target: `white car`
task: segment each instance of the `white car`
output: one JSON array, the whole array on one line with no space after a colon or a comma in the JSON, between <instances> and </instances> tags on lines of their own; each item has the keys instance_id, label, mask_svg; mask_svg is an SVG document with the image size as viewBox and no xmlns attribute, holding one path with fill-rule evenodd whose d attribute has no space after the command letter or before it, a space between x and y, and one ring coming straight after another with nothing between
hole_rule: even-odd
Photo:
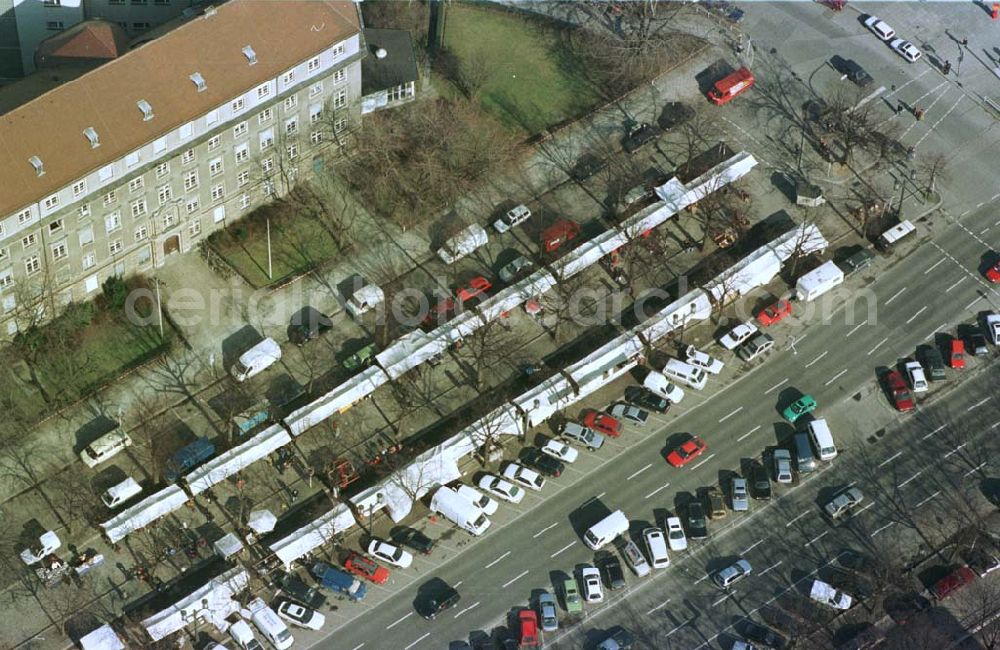
<instances>
[{"instance_id":1,"label":"white car","mask_svg":"<svg viewBox=\"0 0 1000 650\"><path fill-rule=\"evenodd\" d=\"M912 64L921 58L922 52L910 42L903 39L895 39L890 43L890 47L906 60Z\"/></svg>"},{"instance_id":2,"label":"white car","mask_svg":"<svg viewBox=\"0 0 1000 650\"><path fill-rule=\"evenodd\" d=\"M508 502L516 504L521 502L524 497L524 491L518 487L494 475L486 474L478 481L478 487L483 490Z\"/></svg>"},{"instance_id":3,"label":"white car","mask_svg":"<svg viewBox=\"0 0 1000 650\"><path fill-rule=\"evenodd\" d=\"M488 496L483 494L474 488L465 484L461 484L456 488L456 492L488 516L492 515L498 510L499 506L498 502Z\"/></svg>"},{"instance_id":4,"label":"white car","mask_svg":"<svg viewBox=\"0 0 1000 650\"><path fill-rule=\"evenodd\" d=\"M367 549L367 553L372 556L387 563L404 569L410 567L413 561L413 556L408 552L398 547L383 541L374 538L369 544Z\"/></svg>"},{"instance_id":5,"label":"white car","mask_svg":"<svg viewBox=\"0 0 1000 650\"><path fill-rule=\"evenodd\" d=\"M321 630L325 624L325 616L318 612L291 601L281 601L278 606L277 613L280 617L290 622L295 625L314 630Z\"/></svg>"},{"instance_id":6,"label":"white car","mask_svg":"<svg viewBox=\"0 0 1000 650\"><path fill-rule=\"evenodd\" d=\"M641 551L634 541L629 540L622 548L622 554L625 558L627 563L633 571L639 577L644 577L650 574L651 570L650 565Z\"/></svg>"},{"instance_id":7,"label":"white car","mask_svg":"<svg viewBox=\"0 0 1000 650\"><path fill-rule=\"evenodd\" d=\"M991 313L985 316L985 324L988 336L994 345L1000 345L1000 314Z\"/></svg>"},{"instance_id":8,"label":"white car","mask_svg":"<svg viewBox=\"0 0 1000 650\"><path fill-rule=\"evenodd\" d=\"M686 550L688 546L687 540L683 526L679 517L668 517L666 520L667 538L670 550L677 551Z\"/></svg>"},{"instance_id":9,"label":"white car","mask_svg":"<svg viewBox=\"0 0 1000 650\"><path fill-rule=\"evenodd\" d=\"M773 453L773 458L775 475L775 480L780 483L792 483L793 479L791 464L791 453L786 449L775 449Z\"/></svg>"},{"instance_id":10,"label":"white car","mask_svg":"<svg viewBox=\"0 0 1000 650\"><path fill-rule=\"evenodd\" d=\"M728 350L734 350L758 331L757 327L753 323L748 321L737 326L729 332L719 339L719 343Z\"/></svg>"},{"instance_id":11,"label":"white car","mask_svg":"<svg viewBox=\"0 0 1000 650\"><path fill-rule=\"evenodd\" d=\"M876 16L870 15L864 22L865 26L883 41L888 41L894 37L896 33L894 29Z\"/></svg>"},{"instance_id":12,"label":"white car","mask_svg":"<svg viewBox=\"0 0 1000 650\"><path fill-rule=\"evenodd\" d=\"M519 464L511 462L507 464L503 471L503 477L523 486L537 491L541 490L547 481L538 473Z\"/></svg>"},{"instance_id":13,"label":"white car","mask_svg":"<svg viewBox=\"0 0 1000 650\"><path fill-rule=\"evenodd\" d=\"M526 221L531 217L531 213L527 206L522 204L516 206L504 214L501 218L494 222L493 226L498 233L504 233L508 231L512 228Z\"/></svg>"},{"instance_id":14,"label":"white car","mask_svg":"<svg viewBox=\"0 0 1000 650\"><path fill-rule=\"evenodd\" d=\"M604 598L600 572L596 567L588 566L581 569L582 587L583 597L586 602L591 603L602 602Z\"/></svg>"},{"instance_id":15,"label":"white car","mask_svg":"<svg viewBox=\"0 0 1000 650\"><path fill-rule=\"evenodd\" d=\"M540 450L547 455L568 463L573 463L578 457L578 451L569 445L557 439L548 440L545 445Z\"/></svg>"},{"instance_id":16,"label":"white car","mask_svg":"<svg viewBox=\"0 0 1000 650\"><path fill-rule=\"evenodd\" d=\"M724 366L723 362L699 350L692 345L689 345L686 350L687 363L703 369L707 372L713 374L719 374L722 370Z\"/></svg>"},{"instance_id":17,"label":"white car","mask_svg":"<svg viewBox=\"0 0 1000 650\"><path fill-rule=\"evenodd\" d=\"M906 362L904 367L906 371L910 384L914 393L926 392L929 388L924 371L920 363L916 361Z\"/></svg>"},{"instance_id":18,"label":"white car","mask_svg":"<svg viewBox=\"0 0 1000 650\"><path fill-rule=\"evenodd\" d=\"M667 549L668 547L664 532L659 528L652 527L644 530L643 535L647 551L650 557L651 563L654 568L664 568L669 567L670 562Z\"/></svg>"},{"instance_id":19,"label":"white car","mask_svg":"<svg viewBox=\"0 0 1000 650\"><path fill-rule=\"evenodd\" d=\"M80 459L89 467L94 467L108 460L126 448L132 445L132 440L122 429L116 428L93 442L80 452Z\"/></svg>"}]
</instances>

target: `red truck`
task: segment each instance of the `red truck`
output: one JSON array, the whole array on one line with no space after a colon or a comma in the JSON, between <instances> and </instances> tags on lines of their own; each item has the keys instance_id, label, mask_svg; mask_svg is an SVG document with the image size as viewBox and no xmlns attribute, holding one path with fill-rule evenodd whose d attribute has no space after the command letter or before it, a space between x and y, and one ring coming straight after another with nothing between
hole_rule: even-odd
<instances>
[{"instance_id":1,"label":"red truck","mask_svg":"<svg viewBox=\"0 0 1000 650\"><path fill-rule=\"evenodd\" d=\"M581 229L578 223L568 220L560 220L544 230L541 235L541 242L544 253L552 252L558 249L565 243L575 238L579 233Z\"/></svg>"},{"instance_id":2,"label":"red truck","mask_svg":"<svg viewBox=\"0 0 1000 650\"><path fill-rule=\"evenodd\" d=\"M707 95L709 100L718 105L724 105L740 94L752 87L755 83L754 75L746 67L742 67L716 83Z\"/></svg>"}]
</instances>

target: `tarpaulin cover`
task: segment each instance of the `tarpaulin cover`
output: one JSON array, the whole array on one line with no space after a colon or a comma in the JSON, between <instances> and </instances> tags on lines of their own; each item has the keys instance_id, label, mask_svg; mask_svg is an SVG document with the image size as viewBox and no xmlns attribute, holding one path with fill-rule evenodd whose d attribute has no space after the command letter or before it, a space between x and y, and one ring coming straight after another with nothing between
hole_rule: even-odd
<instances>
[{"instance_id":1,"label":"tarpaulin cover","mask_svg":"<svg viewBox=\"0 0 1000 650\"><path fill-rule=\"evenodd\" d=\"M81 638L79 642L82 650L126 650L126 647L117 634L109 625L105 624Z\"/></svg>"},{"instance_id":2,"label":"tarpaulin cover","mask_svg":"<svg viewBox=\"0 0 1000 650\"><path fill-rule=\"evenodd\" d=\"M116 543L133 532L142 528L181 507L189 498L179 486L172 485L150 496L119 514L101 525L110 541Z\"/></svg>"},{"instance_id":3,"label":"tarpaulin cover","mask_svg":"<svg viewBox=\"0 0 1000 650\"><path fill-rule=\"evenodd\" d=\"M279 448L291 442L291 437L281 424L274 424L251 438L244 443L235 447L212 459L185 476L185 480L192 494L197 495L229 477L239 472L256 461L264 458Z\"/></svg>"},{"instance_id":4,"label":"tarpaulin cover","mask_svg":"<svg viewBox=\"0 0 1000 650\"><path fill-rule=\"evenodd\" d=\"M373 393L377 388L389 380L385 372L377 366L370 366L363 371L311 403L295 411L285 418L285 423L293 436L297 436L335 414L343 412L362 399Z\"/></svg>"},{"instance_id":5,"label":"tarpaulin cover","mask_svg":"<svg viewBox=\"0 0 1000 650\"><path fill-rule=\"evenodd\" d=\"M268 510L255 510L249 514L247 525L256 532L261 533L273 531L277 522L277 516Z\"/></svg>"},{"instance_id":6,"label":"tarpaulin cover","mask_svg":"<svg viewBox=\"0 0 1000 650\"><path fill-rule=\"evenodd\" d=\"M213 579L173 605L141 621L143 626L154 641L158 641L182 629L189 623L205 619L220 631L229 626L225 619L240 609L239 603L232 598L247 587L250 578L244 569L238 567L229 570Z\"/></svg>"},{"instance_id":7,"label":"tarpaulin cover","mask_svg":"<svg viewBox=\"0 0 1000 650\"><path fill-rule=\"evenodd\" d=\"M347 505L339 504L332 509L312 522L302 527L286 537L274 543L269 547L283 563L286 567L299 558L331 540L335 535L352 527L356 524L355 518Z\"/></svg>"}]
</instances>

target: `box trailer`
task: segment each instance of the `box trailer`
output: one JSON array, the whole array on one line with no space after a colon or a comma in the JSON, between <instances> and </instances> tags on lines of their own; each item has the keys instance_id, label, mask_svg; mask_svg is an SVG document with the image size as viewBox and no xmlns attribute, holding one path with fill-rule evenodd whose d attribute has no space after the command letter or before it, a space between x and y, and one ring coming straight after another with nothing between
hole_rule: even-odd
<instances>
[{"instance_id":1,"label":"box trailer","mask_svg":"<svg viewBox=\"0 0 1000 650\"><path fill-rule=\"evenodd\" d=\"M796 295L799 300L810 301L826 293L844 282L844 273L833 261L829 261L799 278L796 284Z\"/></svg>"}]
</instances>

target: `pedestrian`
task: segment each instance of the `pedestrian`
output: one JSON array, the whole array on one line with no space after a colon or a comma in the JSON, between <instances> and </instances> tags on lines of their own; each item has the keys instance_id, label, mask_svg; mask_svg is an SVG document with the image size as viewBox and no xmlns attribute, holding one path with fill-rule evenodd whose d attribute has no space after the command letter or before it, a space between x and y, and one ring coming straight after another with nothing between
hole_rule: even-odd
<instances>
[{"instance_id":1,"label":"pedestrian","mask_svg":"<svg viewBox=\"0 0 1000 650\"><path fill-rule=\"evenodd\" d=\"M963 38L960 45L968 47L968 39L967 37L963 37Z\"/></svg>"},{"instance_id":2,"label":"pedestrian","mask_svg":"<svg viewBox=\"0 0 1000 650\"><path fill-rule=\"evenodd\" d=\"M903 103L901 102L900 102L894 107L894 111L896 115L898 115L903 111L904 107Z\"/></svg>"}]
</instances>

